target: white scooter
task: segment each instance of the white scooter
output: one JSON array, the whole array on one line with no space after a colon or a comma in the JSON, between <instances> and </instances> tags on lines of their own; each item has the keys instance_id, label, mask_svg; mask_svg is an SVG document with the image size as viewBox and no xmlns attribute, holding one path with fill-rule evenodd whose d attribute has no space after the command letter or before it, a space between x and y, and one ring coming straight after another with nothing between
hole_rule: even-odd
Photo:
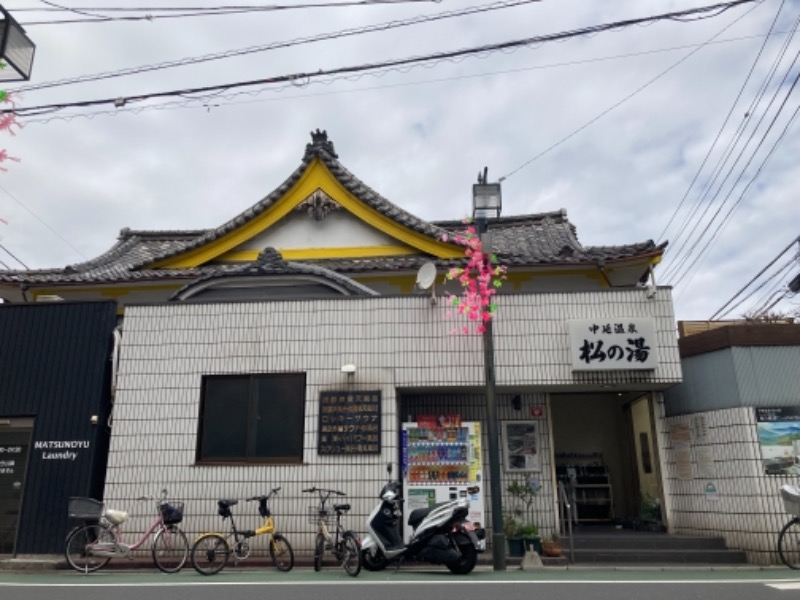
<instances>
[{"instance_id":1,"label":"white scooter","mask_svg":"<svg viewBox=\"0 0 800 600\"><path fill-rule=\"evenodd\" d=\"M361 539L362 561L365 569L375 571L384 569L390 561L415 560L444 565L454 574L468 574L475 568L478 553L486 550L485 530L468 521L469 502L467 497L437 504L432 507L416 509L409 514L408 523L414 531L408 544L404 544L398 526L402 511L401 484L393 480L384 486L380 494L381 503L372 511L367 520L367 534Z\"/></svg>"}]
</instances>

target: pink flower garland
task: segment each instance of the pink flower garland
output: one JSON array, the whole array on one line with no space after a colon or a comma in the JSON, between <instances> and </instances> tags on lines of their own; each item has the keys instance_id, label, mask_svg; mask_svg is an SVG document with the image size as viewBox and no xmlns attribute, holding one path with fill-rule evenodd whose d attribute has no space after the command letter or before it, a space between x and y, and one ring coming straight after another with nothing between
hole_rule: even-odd
<instances>
[{"instance_id":1,"label":"pink flower garland","mask_svg":"<svg viewBox=\"0 0 800 600\"><path fill-rule=\"evenodd\" d=\"M16 116L13 112L0 115L0 131L7 131L12 137L16 135L12 127L22 127L16 120ZM4 90L0 90L0 103L5 103L9 104L15 108L15 100L16 94ZM20 162L21 159L9 155L6 149L0 150L0 163L8 161ZM8 170L0 165L0 171L6 172ZM0 61L0 69L6 68L4 64Z\"/></svg>"},{"instance_id":2,"label":"pink flower garland","mask_svg":"<svg viewBox=\"0 0 800 600\"><path fill-rule=\"evenodd\" d=\"M485 252L481 241L470 218L463 221L467 227L464 234L456 234L451 238L454 243L466 246L465 254L468 259L467 266L451 268L446 275L446 280L457 280L463 288L462 295L445 294L458 314L465 315L475 325L474 332L480 334L486 331L486 325L492 318L497 308L492 299L506 277L507 267L497 265L496 255ZM467 334L474 330L470 324L452 332ZM446 234L442 237L442 241L449 241L450 237ZM453 316L448 310L447 316Z\"/></svg>"}]
</instances>

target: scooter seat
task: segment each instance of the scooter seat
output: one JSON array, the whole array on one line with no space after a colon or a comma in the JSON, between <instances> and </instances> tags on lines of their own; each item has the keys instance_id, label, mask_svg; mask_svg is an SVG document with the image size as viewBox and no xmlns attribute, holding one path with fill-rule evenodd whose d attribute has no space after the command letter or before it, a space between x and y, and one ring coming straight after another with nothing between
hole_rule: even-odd
<instances>
[{"instance_id":1,"label":"scooter seat","mask_svg":"<svg viewBox=\"0 0 800 600\"><path fill-rule=\"evenodd\" d=\"M439 503L427 508L419 508L412 511L409 516L408 520L408 524L414 529L416 529L426 516L439 507L449 503L444 501L443 503Z\"/></svg>"}]
</instances>

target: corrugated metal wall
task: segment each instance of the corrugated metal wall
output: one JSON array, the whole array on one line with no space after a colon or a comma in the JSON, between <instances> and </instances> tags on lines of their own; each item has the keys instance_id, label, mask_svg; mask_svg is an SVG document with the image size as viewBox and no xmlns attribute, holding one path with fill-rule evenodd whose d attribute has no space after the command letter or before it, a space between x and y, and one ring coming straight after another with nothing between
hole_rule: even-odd
<instances>
[{"instance_id":1,"label":"corrugated metal wall","mask_svg":"<svg viewBox=\"0 0 800 600\"><path fill-rule=\"evenodd\" d=\"M107 502L138 512L128 529L142 532L151 516L146 507L135 507L131 499L167 487L172 497L186 501L185 529L190 535L219 527L215 499L259 494L278 484L284 488L274 504L278 528L286 533L297 550L310 552L315 532L306 519L307 506L314 502L300 491L311 485L344 489L353 508L349 525L360 532L386 478L385 463L398 461L397 444L399 425L398 390L435 393L475 393L484 386L482 337L451 334L460 322L448 317L444 301L432 306L427 296L297 301L254 302L127 307L106 490ZM499 392L520 389L533 396L544 390L585 390L600 385L625 384L647 389L679 382L681 376L669 290L660 290L656 299L647 299L641 290L502 296L495 326L496 367ZM307 403L303 465L194 466L202 378L204 374L244 373L299 372L307 373ZM652 372L612 372L573 377L569 359L568 318L652 317L656 324L660 365ZM320 391L345 390L380 390L382 397L382 453L350 456L319 456L317 452L318 400ZM254 508L240 524L250 527L258 523ZM356 374L349 376L340 371L343 364L356 364ZM263 552L264 544L258 537L252 547ZM246 515L250 506L244 503L237 514ZM542 513L553 510L543 499Z\"/></svg>"},{"instance_id":2,"label":"corrugated metal wall","mask_svg":"<svg viewBox=\"0 0 800 600\"><path fill-rule=\"evenodd\" d=\"M31 417L35 418L16 553L39 553L62 552L67 526L67 498L72 495L102 495L109 432L104 426L93 426L90 422L91 415L98 415L101 423L105 422L108 412L112 332L116 324L116 304L112 302L63 304L0 305L0 417ZM51 458L65 449L54 447L60 442L78 442L75 459ZM47 451L34 446L43 442L57 444ZM89 449L82 447L88 441Z\"/></svg>"},{"instance_id":3,"label":"corrugated metal wall","mask_svg":"<svg viewBox=\"0 0 800 600\"><path fill-rule=\"evenodd\" d=\"M768 407L797 406L800 402L800 346L781 346L769 347L760 346L756 347L732 347L690 357L683 360L684 382L665 392L667 416L671 416L740 407Z\"/></svg>"}]
</instances>

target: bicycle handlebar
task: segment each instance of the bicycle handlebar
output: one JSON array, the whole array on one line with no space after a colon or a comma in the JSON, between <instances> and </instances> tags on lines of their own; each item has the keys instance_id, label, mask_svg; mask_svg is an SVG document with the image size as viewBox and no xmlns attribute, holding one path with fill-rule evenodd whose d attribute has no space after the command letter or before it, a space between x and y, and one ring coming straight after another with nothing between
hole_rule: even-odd
<instances>
[{"instance_id":1,"label":"bicycle handlebar","mask_svg":"<svg viewBox=\"0 0 800 600\"><path fill-rule=\"evenodd\" d=\"M327 492L329 495L334 494L342 496L346 496L346 493L338 490L320 488L312 487L312 488L301 490L305 493L309 493L318 492L323 493Z\"/></svg>"},{"instance_id":2,"label":"bicycle handlebar","mask_svg":"<svg viewBox=\"0 0 800 600\"><path fill-rule=\"evenodd\" d=\"M269 494L265 495L251 497L246 499L247 502L253 501L268 500L272 495L277 494L278 491L281 490L281 486L276 488L272 489Z\"/></svg>"}]
</instances>

